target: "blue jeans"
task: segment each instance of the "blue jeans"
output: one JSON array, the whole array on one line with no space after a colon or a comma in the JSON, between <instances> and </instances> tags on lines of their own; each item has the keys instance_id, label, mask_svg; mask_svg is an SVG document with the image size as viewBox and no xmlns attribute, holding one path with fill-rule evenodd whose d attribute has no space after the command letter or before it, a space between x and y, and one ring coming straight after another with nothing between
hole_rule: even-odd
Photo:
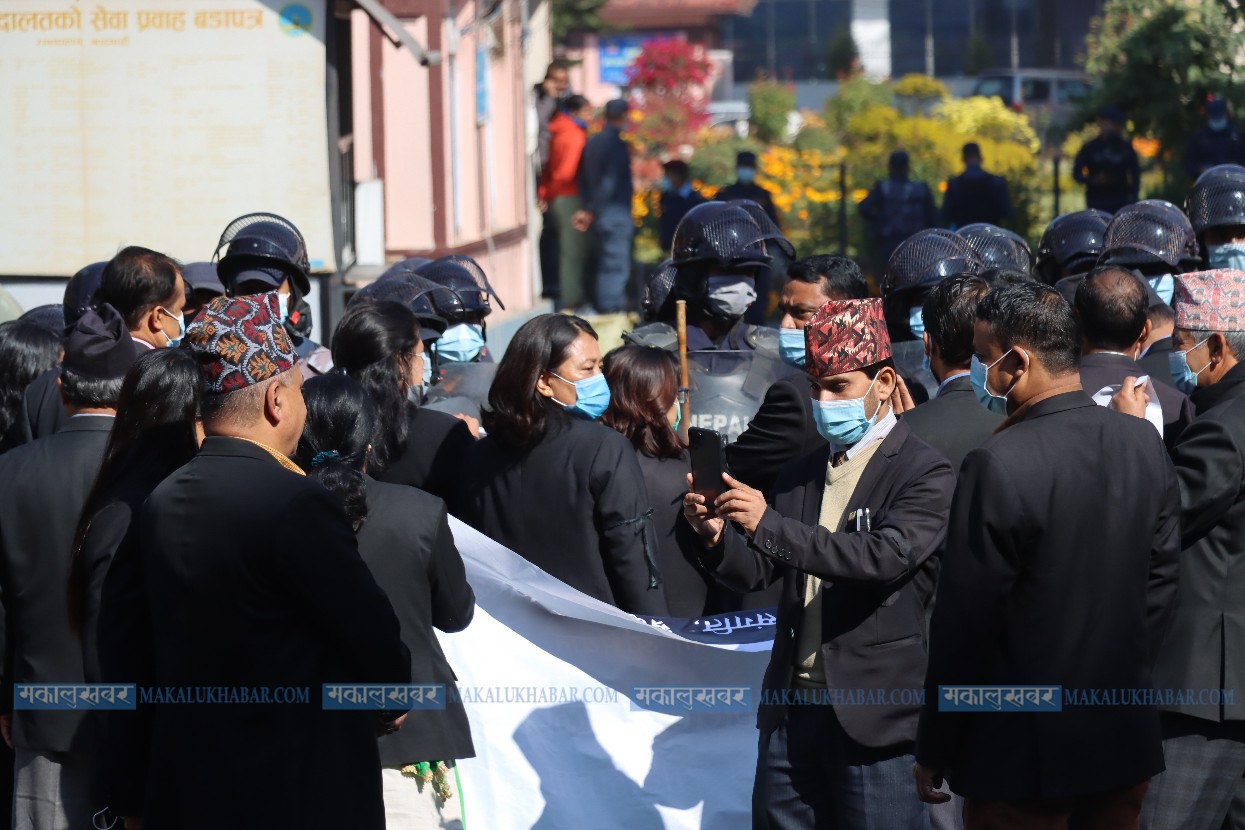
<instances>
[{"instance_id":1,"label":"blue jeans","mask_svg":"<svg viewBox=\"0 0 1245 830\"><path fill-rule=\"evenodd\" d=\"M612 313L627 310L626 290L632 267L632 244L635 228L629 206L607 206L596 216L593 225L596 231L600 252L596 289L596 309L601 313Z\"/></svg>"},{"instance_id":2,"label":"blue jeans","mask_svg":"<svg viewBox=\"0 0 1245 830\"><path fill-rule=\"evenodd\" d=\"M753 830L929 830L930 822L926 805L917 799L913 775L914 756L911 745L880 749L865 747L855 742L843 731L831 706L788 706L785 722L769 735L761 735L753 797Z\"/></svg>"}]
</instances>

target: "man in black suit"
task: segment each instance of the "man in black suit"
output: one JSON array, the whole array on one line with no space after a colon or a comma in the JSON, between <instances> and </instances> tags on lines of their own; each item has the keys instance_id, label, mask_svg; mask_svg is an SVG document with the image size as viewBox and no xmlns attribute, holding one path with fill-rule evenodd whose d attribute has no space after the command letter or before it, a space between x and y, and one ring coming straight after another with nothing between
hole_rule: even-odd
<instances>
[{"instance_id":1,"label":"man in black suit","mask_svg":"<svg viewBox=\"0 0 1245 830\"><path fill-rule=\"evenodd\" d=\"M306 415L297 355L283 324L275 292L210 301L188 332L187 340L202 372L204 441L199 456L164 481L147 500L140 518L141 553L154 633L154 675L160 688L218 687L260 689L277 695L282 687L306 690L304 700L272 697L272 702L190 706L156 705L144 822L150 826L188 828L246 827L384 828L375 717L363 712L323 711L320 692L324 683L407 683L411 666L392 607L359 556L351 526L340 504L287 457L296 447ZM402 718L381 721L391 731Z\"/></svg>"},{"instance_id":2,"label":"man in black suit","mask_svg":"<svg viewBox=\"0 0 1245 830\"><path fill-rule=\"evenodd\" d=\"M708 546L701 562L720 580L736 590L753 590L781 579L782 593L773 654L766 673L758 721L760 744L753 798L753 828L929 828L926 807L911 797L909 775L926 653L924 601L913 578L942 542L954 478L948 462L895 417L896 375L880 299L827 302L806 325L807 371L814 388L814 418L828 445L793 462L781 472L768 505L764 495L726 475L727 490L710 506L703 495L688 493L683 512ZM852 700L851 689L877 689L878 699Z\"/></svg>"},{"instance_id":3,"label":"man in black suit","mask_svg":"<svg viewBox=\"0 0 1245 830\"><path fill-rule=\"evenodd\" d=\"M808 379L804 373L797 373L774 382L767 392L759 410L736 441L726 446L727 460L732 475L752 488L768 493L783 466L790 461L824 445L813 421ZM868 296L868 287L859 266L852 259L837 255L816 255L797 262L789 269L779 308L782 312L779 351L784 362L801 369L805 364L804 326L827 300L863 299Z\"/></svg>"},{"instance_id":4,"label":"man in black suit","mask_svg":"<svg viewBox=\"0 0 1245 830\"><path fill-rule=\"evenodd\" d=\"M1180 827L1219 829L1228 811L1234 788L1240 788L1245 771L1245 652L1245 526L1245 472L1240 461L1245 451L1245 273L1236 269L1177 274L1173 300L1178 378L1193 390L1191 397L1198 414L1171 452L1177 475L1182 519L1181 572L1174 621L1157 654L1154 683L1157 689L1192 690L1188 695L1163 704L1163 747L1167 770L1154 781L1143 814L1143 826L1157 830ZM1122 396L1131 415L1144 413L1144 400L1140 395ZM1218 692L1235 689L1234 698Z\"/></svg>"},{"instance_id":5,"label":"man in black suit","mask_svg":"<svg viewBox=\"0 0 1245 830\"><path fill-rule=\"evenodd\" d=\"M87 310L67 335L59 385L68 420L56 433L21 446L0 457L0 589L4 618L4 682L0 690L0 723L5 741L16 750L14 808L17 827L87 826L91 813L90 761L83 754L86 737L82 711L34 711L21 707L22 697L14 684L83 683L82 641L70 630L68 590L75 531L81 511L101 465L124 375L138 355L121 314L105 303L96 310Z\"/></svg>"},{"instance_id":6,"label":"man in black suit","mask_svg":"<svg viewBox=\"0 0 1245 830\"><path fill-rule=\"evenodd\" d=\"M965 827L1134 827L1150 777L1164 768L1158 711L1151 701L1125 699L1120 706L1079 705L1074 693L1151 689L1151 658L1167 622L1175 585L1179 544L1179 515L1174 470L1153 427L1098 406L1082 391L1078 374L1079 338L1073 312L1056 290L1031 282L994 289L979 305L973 349L987 370L986 387L1006 396L1009 415L993 438L967 456L958 477L930 636L931 650L914 767L918 797L933 804L950 798L934 791L948 772L951 788L965 799ZM947 712L940 686L1039 686L1063 688L1062 712L996 711L974 714ZM1121 508L1103 510L1106 494Z\"/></svg>"},{"instance_id":7,"label":"man in black suit","mask_svg":"<svg viewBox=\"0 0 1245 830\"><path fill-rule=\"evenodd\" d=\"M1082 344L1080 375L1082 386L1091 396L1107 386L1120 386L1129 377L1137 378L1146 372L1135 358L1150 335L1150 323L1146 312L1149 303L1147 286L1132 272L1118 266L1105 265L1091 271L1081 283L1075 294L1074 309L1080 325ZM1162 436L1166 445L1171 448L1194 417L1194 408L1188 397L1169 384L1170 370L1153 378L1153 387L1162 411Z\"/></svg>"},{"instance_id":8,"label":"man in black suit","mask_svg":"<svg viewBox=\"0 0 1245 830\"><path fill-rule=\"evenodd\" d=\"M961 275L945 279L927 295L921 311L925 326L924 337L929 369L939 385L933 399L903 414L903 419L917 435L944 454L951 463L953 470L958 470L968 452L984 443L1003 419L981 405L970 381L976 305L991 289L982 277Z\"/></svg>"}]
</instances>

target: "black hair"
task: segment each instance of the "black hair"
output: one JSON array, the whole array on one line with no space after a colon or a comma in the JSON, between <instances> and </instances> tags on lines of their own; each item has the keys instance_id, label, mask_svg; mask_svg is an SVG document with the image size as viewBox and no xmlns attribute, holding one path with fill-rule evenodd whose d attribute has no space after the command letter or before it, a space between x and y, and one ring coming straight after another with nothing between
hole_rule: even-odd
<instances>
[{"instance_id":1,"label":"black hair","mask_svg":"<svg viewBox=\"0 0 1245 830\"><path fill-rule=\"evenodd\" d=\"M943 280L926 296L922 310L923 321L932 344L938 348L941 360L949 366L959 368L968 366L973 355L973 337L978 303L992 289L987 280L980 276L972 275L958 275Z\"/></svg>"},{"instance_id":2,"label":"black hair","mask_svg":"<svg viewBox=\"0 0 1245 830\"><path fill-rule=\"evenodd\" d=\"M102 408L115 409L118 405L123 383L123 378L113 378L103 379L88 377L68 368L62 364L59 369L61 384L61 390L68 405L85 408Z\"/></svg>"},{"instance_id":3,"label":"black hair","mask_svg":"<svg viewBox=\"0 0 1245 830\"><path fill-rule=\"evenodd\" d=\"M1053 375L1076 372L1079 366L1080 332L1072 308L1057 290L1041 283L1021 283L1002 286L993 290L977 305L977 319L987 323L993 336L1005 352L1015 345L1026 349Z\"/></svg>"},{"instance_id":4,"label":"black hair","mask_svg":"<svg viewBox=\"0 0 1245 830\"><path fill-rule=\"evenodd\" d=\"M163 480L190 460L198 450L196 423L200 409L201 378L194 358L182 349L152 349L138 357L120 384L116 416L111 429L100 469L82 510L75 536L69 588L71 626L80 633L84 612L86 577L80 551L92 521L100 510L128 494L137 499L135 507Z\"/></svg>"},{"instance_id":5,"label":"black hair","mask_svg":"<svg viewBox=\"0 0 1245 830\"><path fill-rule=\"evenodd\" d=\"M61 341L59 336L38 323L18 319L0 324L0 436L5 435L18 418L25 390L35 378L56 366L60 359Z\"/></svg>"},{"instance_id":6,"label":"black hair","mask_svg":"<svg viewBox=\"0 0 1245 830\"><path fill-rule=\"evenodd\" d=\"M416 405L407 400L408 379L410 375L411 357L420 339L418 320L410 309L394 301L369 301L356 304L348 309L333 334L331 348L334 364L362 384L375 403L377 410L377 420L372 442L376 472L383 471L405 451L411 414Z\"/></svg>"},{"instance_id":7,"label":"black hair","mask_svg":"<svg viewBox=\"0 0 1245 830\"><path fill-rule=\"evenodd\" d=\"M1132 347L1141 335L1147 320L1148 293L1144 284L1131 271L1115 266L1106 265L1093 269L1078 286L1074 297L1074 306L1084 340L1091 348L1119 351Z\"/></svg>"},{"instance_id":8,"label":"black hair","mask_svg":"<svg viewBox=\"0 0 1245 830\"><path fill-rule=\"evenodd\" d=\"M991 267L983 270L977 275L987 282L992 287L999 285L1032 282L1039 282L1038 278L1029 272L1003 267Z\"/></svg>"},{"instance_id":9,"label":"black hair","mask_svg":"<svg viewBox=\"0 0 1245 830\"><path fill-rule=\"evenodd\" d=\"M371 443L376 430L377 412L375 403L361 382L340 372L311 378L304 383L303 392L307 413L305 424L294 458L303 469L339 499L356 533L366 520L367 508L364 480L364 470L370 458Z\"/></svg>"},{"instance_id":10,"label":"black hair","mask_svg":"<svg viewBox=\"0 0 1245 830\"><path fill-rule=\"evenodd\" d=\"M539 442L547 433L566 424L570 417L560 405L540 393L536 388L541 373L554 370L567 359L572 344L585 333L597 340L597 333L586 320L576 316L555 313L536 316L518 329L502 357L488 395L488 406L482 410L481 421L489 436L503 446L515 450L524 450Z\"/></svg>"},{"instance_id":11,"label":"black hair","mask_svg":"<svg viewBox=\"0 0 1245 830\"><path fill-rule=\"evenodd\" d=\"M568 113L575 112L591 105L583 95L574 94L565 99L562 105L562 109Z\"/></svg>"},{"instance_id":12,"label":"black hair","mask_svg":"<svg viewBox=\"0 0 1245 830\"><path fill-rule=\"evenodd\" d=\"M136 327L144 315L163 303L172 302L177 289L177 281L181 268L172 258L152 250L137 246L130 246L123 249L105 265L97 295L98 304L108 303L115 307L132 330Z\"/></svg>"},{"instance_id":13,"label":"black hair","mask_svg":"<svg viewBox=\"0 0 1245 830\"><path fill-rule=\"evenodd\" d=\"M969 142L962 146L962 158L966 161L971 158L981 161L982 157L980 146L974 142Z\"/></svg>"},{"instance_id":14,"label":"black hair","mask_svg":"<svg viewBox=\"0 0 1245 830\"><path fill-rule=\"evenodd\" d=\"M888 357L882 360L864 367L860 369L871 381L877 377L883 369L890 368L898 374L898 370L895 364L893 357Z\"/></svg>"},{"instance_id":15,"label":"black hair","mask_svg":"<svg viewBox=\"0 0 1245 830\"><path fill-rule=\"evenodd\" d=\"M569 71L572 65L572 62L564 58L556 58L548 65L545 78L548 78L553 71Z\"/></svg>"},{"instance_id":16,"label":"black hair","mask_svg":"<svg viewBox=\"0 0 1245 830\"><path fill-rule=\"evenodd\" d=\"M1147 317L1151 323L1152 327L1169 324L1174 324L1175 320L1174 308L1164 303L1160 303L1149 306L1147 310Z\"/></svg>"},{"instance_id":17,"label":"black hair","mask_svg":"<svg viewBox=\"0 0 1245 830\"><path fill-rule=\"evenodd\" d=\"M788 269L789 278L809 284L819 284L825 298L833 300L864 299L870 296L868 285L858 264L849 257L835 254L809 256L791 264Z\"/></svg>"},{"instance_id":18,"label":"black hair","mask_svg":"<svg viewBox=\"0 0 1245 830\"><path fill-rule=\"evenodd\" d=\"M690 179L690 168L687 162L679 159L673 159L663 163L663 170L667 173L673 173L678 175L685 179Z\"/></svg>"}]
</instances>

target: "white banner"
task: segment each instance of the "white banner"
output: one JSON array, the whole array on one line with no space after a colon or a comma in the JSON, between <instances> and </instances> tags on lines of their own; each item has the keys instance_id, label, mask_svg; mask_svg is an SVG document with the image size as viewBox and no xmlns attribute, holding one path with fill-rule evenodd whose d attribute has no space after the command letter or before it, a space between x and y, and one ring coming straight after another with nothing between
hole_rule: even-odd
<instances>
[{"instance_id":1,"label":"white banner","mask_svg":"<svg viewBox=\"0 0 1245 830\"><path fill-rule=\"evenodd\" d=\"M465 826L495 830L649 830L735 829L750 826L750 803L757 749L755 711L770 642L733 645L698 642L641 620L573 590L500 545L452 518L452 529L478 602L474 620L463 633L439 635L470 720L477 757L460 762ZM731 618L733 629L756 630L759 614ZM639 709L637 697L664 711ZM748 690L748 705L741 706L743 688Z\"/></svg>"},{"instance_id":2,"label":"white banner","mask_svg":"<svg viewBox=\"0 0 1245 830\"><path fill-rule=\"evenodd\" d=\"M285 216L303 231L313 270L334 270L325 86L325 0L293 2L242 0L110 0L90 4L68 0L5 0L0 3L0 176L6 195L0 202L0 275L68 275L131 244L153 248L185 261L208 260L225 225L242 214L265 210Z\"/></svg>"}]
</instances>

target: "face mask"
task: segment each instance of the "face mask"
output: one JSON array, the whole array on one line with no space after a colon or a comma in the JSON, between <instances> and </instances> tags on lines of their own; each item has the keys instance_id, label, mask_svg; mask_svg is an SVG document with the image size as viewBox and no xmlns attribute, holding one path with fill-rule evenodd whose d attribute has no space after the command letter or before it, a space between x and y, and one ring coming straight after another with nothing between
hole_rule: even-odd
<instances>
[{"instance_id":1,"label":"face mask","mask_svg":"<svg viewBox=\"0 0 1245 830\"><path fill-rule=\"evenodd\" d=\"M915 307L910 310L909 319L909 327L912 334L915 338L920 339L923 337L925 330L922 307Z\"/></svg>"},{"instance_id":2,"label":"face mask","mask_svg":"<svg viewBox=\"0 0 1245 830\"><path fill-rule=\"evenodd\" d=\"M184 314L179 312L176 316L161 307L160 311L177 321L179 334L176 338L170 338L165 334L168 341L165 347L174 348L179 346L186 333Z\"/></svg>"},{"instance_id":3,"label":"face mask","mask_svg":"<svg viewBox=\"0 0 1245 830\"><path fill-rule=\"evenodd\" d=\"M997 398L991 395L986 389L986 367L974 355L970 364L970 383L980 404L989 411L1002 415L1006 415L1006 398Z\"/></svg>"},{"instance_id":4,"label":"face mask","mask_svg":"<svg viewBox=\"0 0 1245 830\"><path fill-rule=\"evenodd\" d=\"M1245 242L1232 242L1219 245L1208 246L1208 268L1213 269L1233 269L1240 270L1245 269Z\"/></svg>"},{"instance_id":5,"label":"face mask","mask_svg":"<svg viewBox=\"0 0 1245 830\"><path fill-rule=\"evenodd\" d=\"M932 368L930 362L930 357L928 353L923 353L922 362L922 369L928 374L932 376Z\"/></svg>"},{"instance_id":6,"label":"face mask","mask_svg":"<svg viewBox=\"0 0 1245 830\"><path fill-rule=\"evenodd\" d=\"M803 368L806 363L806 352L804 331L800 329L793 329L781 328L779 332L779 351L781 359L790 365Z\"/></svg>"},{"instance_id":7,"label":"face mask","mask_svg":"<svg viewBox=\"0 0 1245 830\"><path fill-rule=\"evenodd\" d=\"M576 391L577 399L574 404L564 404L555 397L554 401L564 406L565 410L571 413L593 421L599 419L609 406L611 395L608 384L603 373L598 373L581 380L572 382L556 374L551 372L553 376L573 385Z\"/></svg>"},{"instance_id":8,"label":"face mask","mask_svg":"<svg viewBox=\"0 0 1245 830\"><path fill-rule=\"evenodd\" d=\"M659 185L660 189L663 193L672 191L673 189L671 181L667 177L663 177L661 180Z\"/></svg>"},{"instance_id":9,"label":"face mask","mask_svg":"<svg viewBox=\"0 0 1245 830\"><path fill-rule=\"evenodd\" d=\"M756 173L755 168L739 167L736 172L738 182L745 185L753 183Z\"/></svg>"},{"instance_id":10,"label":"face mask","mask_svg":"<svg viewBox=\"0 0 1245 830\"><path fill-rule=\"evenodd\" d=\"M1190 395L1197 389L1197 377L1210 366L1209 359L1206 365L1196 372L1190 369L1187 359L1188 353L1207 343L1209 338L1195 345L1192 349L1181 351L1173 351L1169 357L1169 364L1174 384L1178 390L1186 395Z\"/></svg>"},{"instance_id":11,"label":"face mask","mask_svg":"<svg viewBox=\"0 0 1245 830\"><path fill-rule=\"evenodd\" d=\"M288 294L278 292L277 295L279 307L280 319L283 322L287 320L289 316L289 301L290 295Z\"/></svg>"},{"instance_id":12,"label":"face mask","mask_svg":"<svg viewBox=\"0 0 1245 830\"><path fill-rule=\"evenodd\" d=\"M1004 353L1000 358L985 367L983 374L983 390L994 400L1000 401L1005 412L1006 406L1007 399L1019 379L1014 380L1011 386L1000 395L992 392L989 387L988 380L988 371L1013 352L1014 348Z\"/></svg>"},{"instance_id":13,"label":"face mask","mask_svg":"<svg viewBox=\"0 0 1245 830\"><path fill-rule=\"evenodd\" d=\"M1155 291L1164 303L1170 305L1174 291L1174 277L1169 274L1156 277L1148 277L1147 282Z\"/></svg>"},{"instance_id":14,"label":"face mask","mask_svg":"<svg viewBox=\"0 0 1245 830\"><path fill-rule=\"evenodd\" d=\"M465 363L473 361L483 349L485 343L481 325L464 323L450 326L436 342L434 347L439 358L444 361L454 363Z\"/></svg>"},{"instance_id":15,"label":"face mask","mask_svg":"<svg viewBox=\"0 0 1245 830\"><path fill-rule=\"evenodd\" d=\"M678 433L681 424L682 416L682 406L677 400L674 405L676 408L676 419L671 428L676 433Z\"/></svg>"},{"instance_id":16,"label":"face mask","mask_svg":"<svg viewBox=\"0 0 1245 830\"><path fill-rule=\"evenodd\" d=\"M821 401L816 399L812 401L814 419L818 433L834 447L840 449L854 445L865 435L872 426L880 408L880 401L872 417L866 414L865 401L868 391L864 397L844 400ZM876 376L869 387L870 391L876 381Z\"/></svg>"},{"instance_id":17,"label":"face mask","mask_svg":"<svg viewBox=\"0 0 1245 830\"><path fill-rule=\"evenodd\" d=\"M709 276L708 281L708 309L716 317L732 319L742 317L757 298L752 277L726 276Z\"/></svg>"},{"instance_id":18,"label":"face mask","mask_svg":"<svg viewBox=\"0 0 1245 830\"><path fill-rule=\"evenodd\" d=\"M1207 122L1211 130L1216 131L1223 131L1228 125L1228 121L1227 117L1219 117L1217 118L1209 118Z\"/></svg>"}]
</instances>

